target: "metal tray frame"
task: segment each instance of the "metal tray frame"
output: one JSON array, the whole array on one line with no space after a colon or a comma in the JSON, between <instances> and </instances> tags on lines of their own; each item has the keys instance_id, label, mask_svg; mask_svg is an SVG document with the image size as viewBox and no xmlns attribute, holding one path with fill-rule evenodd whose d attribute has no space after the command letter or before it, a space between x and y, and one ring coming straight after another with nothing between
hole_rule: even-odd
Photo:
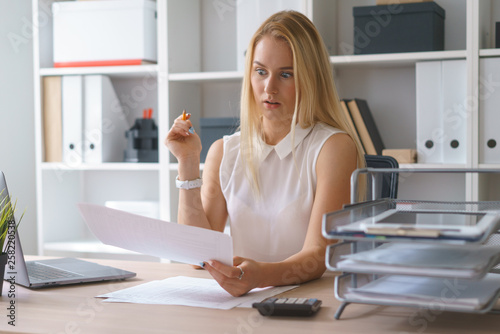
<instances>
[{"instance_id":1,"label":"metal tray frame","mask_svg":"<svg viewBox=\"0 0 500 334\"><path fill-rule=\"evenodd\" d=\"M395 169L375 168L365 168L355 170L351 178L351 204L344 207L346 208L372 204L376 199L376 194L379 193L379 187L378 180L381 180L380 175L388 173L399 175L399 173L456 173L469 174L474 173L478 174L495 173L500 174L500 169L437 169L433 168L421 169L417 169L399 168ZM340 290L342 280L350 278L351 286L358 287L358 274L348 272L344 272L335 278L335 297L342 302L335 314L335 319L340 319L341 315L346 307L352 303L358 303L391 306L414 307L421 307L421 304L408 304L366 301L362 301L354 299L345 298ZM338 271L330 262L332 251L341 246L350 245L350 253L356 253L360 245L366 245L373 248L377 243L386 242L391 242L397 240L375 240L371 238L344 238L338 237L339 242L327 247L325 259L327 270ZM489 313L500 314L500 310L494 310L497 300L500 296L500 289L495 295L491 302L482 309L478 310L465 310L461 308L456 308L450 307L443 310L449 311L469 313ZM371 200L364 203L356 203L361 175L368 175L367 183L371 188ZM470 204L488 205L492 202L486 201L480 202L457 202L455 203ZM323 217L323 224L322 229L324 237L328 236L325 224L327 213ZM490 235L499 233L498 226L496 226L489 231ZM377 279L377 273L368 273L365 275L371 275L372 279ZM415 240L410 239L406 239L405 242L415 242ZM499 202L495 202L494 207L498 207ZM492 210L500 210L500 208L492 208ZM397 203L397 200L392 200L393 203ZM335 239L331 235L329 239ZM479 242L484 243L486 239ZM391 200L384 200L391 202Z\"/></svg>"}]
</instances>

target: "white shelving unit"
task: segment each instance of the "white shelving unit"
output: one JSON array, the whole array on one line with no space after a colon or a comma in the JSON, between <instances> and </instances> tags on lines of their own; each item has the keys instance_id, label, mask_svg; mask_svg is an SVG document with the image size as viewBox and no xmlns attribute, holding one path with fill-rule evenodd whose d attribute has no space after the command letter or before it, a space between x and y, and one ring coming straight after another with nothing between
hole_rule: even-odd
<instances>
[{"instance_id":1,"label":"white shelving unit","mask_svg":"<svg viewBox=\"0 0 500 334\"><path fill-rule=\"evenodd\" d=\"M154 260L155 258L104 245L95 239L85 225L76 207L77 202L89 202L103 204L107 201L153 201L161 203L162 215L168 216L169 188L167 178L166 185L161 176L161 165L168 166L168 155L164 152L160 152L159 163L111 163L68 165L63 163L53 163L43 162L42 103L42 78L49 76L84 75L101 74L109 76L125 113L129 124L133 125L136 118L142 117L142 109L152 108L155 121L161 130L161 136L165 134L165 128L162 124L168 125L166 95L168 83L166 79L166 1L158 1L157 6L157 26L157 44L158 60L157 64L133 66L82 67L74 68L53 68L52 44L53 22L51 10L52 0L32 0L34 33L33 34L34 54L35 115L37 200L37 216L39 253L47 255L69 255L85 257L123 258L141 260Z\"/></svg>"},{"instance_id":2,"label":"white shelving unit","mask_svg":"<svg viewBox=\"0 0 500 334\"><path fill-rule=\"evenodd\" d=\"M185 109L191 113L195 128L199 131L199 120L203 117L225 117L238 116L242 73L238 68L237 42L238 38L237 5L244 1L170 0L157 0L157 37L158 63L153 65L75 68L53 68L52 55L52 20L49 6L54 0L33 0L34 52L35 112L37 200L39 247L40 254L70 253L85 254L106 253L90 235L75 206L76 202L90 202L101 204L108 200L139 200L158 201L160 205L160 218L175 222L177 215L177 189L173 186L178 164L162 143L173 120ZM500 19L500 0L435 0L445 11L445 51L389 54L361 55L344 54L345 45L353 45L352 7L374 5L376 0L300 0L301 7L317 26L326 43L334 69L333 73L341 98L362 98L368 101L385 144L389 148L416 148L415 64L420 61L467 59L467 94L469 98L467 121L467 158L465 164L455 165L414 164L400 166L411 168L500 168L500 165L482 164L479 159L478 116L479 59L483 57L499 57L500 51L493 49L494 22ZM66 166L58 163L43 163L42 158L41 77L70 75L103 74L109 75L132 124L143 108L153 108L155 120L159 128L159 163L105 163L97 165ZM442 199L443 194L455 194L449 200L464 201L485 200L499 195L500 178L494 176L465 178L454 176L421 179L417 176L407 177L400 185L400 197L405 198L405 189L411 189L411 199L420 194L429 200ZM134 100L129 98L137 90L146 93L144 98ZM72 243L79 245L78 251L67 246Z\"/></svg>"}]
</instances>

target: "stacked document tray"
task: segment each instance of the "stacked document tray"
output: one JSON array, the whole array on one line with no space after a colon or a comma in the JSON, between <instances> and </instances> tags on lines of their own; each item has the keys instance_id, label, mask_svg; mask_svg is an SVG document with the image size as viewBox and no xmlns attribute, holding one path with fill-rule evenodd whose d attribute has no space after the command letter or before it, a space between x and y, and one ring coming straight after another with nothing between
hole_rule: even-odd
<instances>
[{"instance_id":1,"label":"stacked document tray","mask_svg":"<svg viewBox=\"0 0 500 334\"><path fill-rule=\"evenodd\" d=\"M339 241L327 248L326 265L329 270L343 272L335 281L335 296L343 303L336 315L337 319L348 303L357 303L436 308L449 311L484 313L492 311L500 294L500 271L495 269L500 261L500 246L488 245L487 240L500 229L500 202L441 202L384 199L349 205L345 209L323 215L323 237Z\"/></svg>"}]
</instances>

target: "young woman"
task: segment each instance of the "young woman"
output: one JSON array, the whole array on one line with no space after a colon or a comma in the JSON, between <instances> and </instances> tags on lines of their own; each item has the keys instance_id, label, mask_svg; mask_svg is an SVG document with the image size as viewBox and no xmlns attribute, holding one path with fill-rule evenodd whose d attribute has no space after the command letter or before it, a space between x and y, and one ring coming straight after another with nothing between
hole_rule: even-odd
<instances>
[{"instance_id":1,"label":"young woman","mask_svg":"<svg viewBox=\"0 0 500 334\"><path fill-rule=\"evenodd\" d=\"M320 277L325 271L325 251L327 244L321 233L321 220L324 213L342 208L350 199L350 174L364 161L359 144L355 142L342 113L332 76L328 55L319 33L308 18L296 11L283 11L273 15L263 23L251 39L247 53L241 100L240 131L215 142L208 151L203 174L203 186L198 182L201 145L198 135L189 131L192 125L188 117L176 119L166 138L166 145L179 161L178 181L184 181L184 189L180 189L178 223L222 231L229 217L234 246L234 266L227 266L211 259L203 265L225 290L237 297L255 288L301 283Z\"/></svg>"}]
</instances>

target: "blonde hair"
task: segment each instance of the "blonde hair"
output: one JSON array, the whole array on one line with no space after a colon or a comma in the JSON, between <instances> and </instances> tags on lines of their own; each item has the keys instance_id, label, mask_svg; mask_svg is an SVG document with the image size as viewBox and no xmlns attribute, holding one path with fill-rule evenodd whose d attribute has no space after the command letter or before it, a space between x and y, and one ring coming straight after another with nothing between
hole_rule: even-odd
<instances>
[{"instance_id":1,"label":"blonde hair","mask_svg":"<svg viewBox=\"0 0 500 334\"><path fill-rule=\"evenodd\" d=\"M304 128L310 127L320 122L324 123L346 132L356 144L358 156L358 167L364 166L363 150L360 143L356 139L341 109L340 102L333 79L333 73L328 54L321 37L314 25L305 15L295 11L282 11L272 15L260 26L251 39L246 53L244 78L242 83L240 124L241 136L241 154L247 166L248 176L257 194L259 193L256 156L256 138L264 139L263 134L261 120L256 104L250 80L255 47L264 36L268 35L286 42L291 49L293 60L293 65L296 94L295 108L292 120L291 131L293 144L295 123Z\"/></svg>"}]
</instances>

